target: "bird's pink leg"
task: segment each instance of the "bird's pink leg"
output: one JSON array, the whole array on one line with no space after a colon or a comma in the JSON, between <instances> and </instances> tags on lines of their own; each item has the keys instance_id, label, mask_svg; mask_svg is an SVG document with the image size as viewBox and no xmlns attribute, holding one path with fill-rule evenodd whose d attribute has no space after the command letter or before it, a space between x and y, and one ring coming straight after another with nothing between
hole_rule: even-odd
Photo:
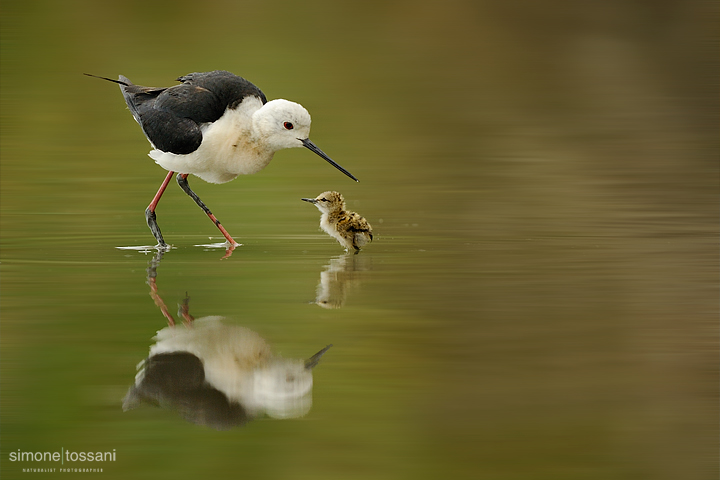
<instances>
[{"instance_id":1,"label":"bird's pink leg","mask_svg":"<svg viewBox=\"0 0 720 480\"><path fill-rule=\"evenodd\" d=\"M188 174L177 174L177 181L179 185L187 195L191 197L213 222L230 244L229 251L232 251L235 247L239 245L230 235L199 197L191 190L187 181Z\"/></svg>"},{"instance_id":2,"label":"bird's pink leg","mask_svg":"<svg viewBox=\"0 0 720 480\"><path fill-rule=\"evenodd\" d=\"M157 223L155 211L161 197L168 185L174 174L174 171L169 171L166 177L145 212L147 223L157 241L159 247L167 247L159 227Z\"/></svg>"},{"instance_id":3,"label":"bird's pink leg","mask_svg":"<svg viewBox=\"0 0 720 480\"><path fill-rule=\"evenodd\" d=\"M159 250L150 262L147 271L146 283L150 288L150 295L157 307L159 307L169 326L174 327L175 325L175 320L170 313L168 308L159 294L156 280L157 274L157 269L164 254L164 250Z\"/></svg>"},{"instance_id":4,"label":"bird's pink leg","mask_svg":"<svg viewBox=\"0 0 720 480\"><path fill-rule=\"evenodd\" d=\"M172 327L175 326L175 321L173 317L170 313L168 308L158 293L158 289L155 278L148 278L148 284L150 287L150 295L157 307L159 307L163 316L168 320L168 325Z\"/></svg>"},{"instance_id":5,"label":"bird's pink leg","mask_svg":"<svg viewBox=\"0 0 720 480\"><path fill-rule=\"evenodd\" d=\"M186 294L181 304L178 305L178 315L183 317L185 321L186 326L191 327L194 320L195 320L193 316L189 313L189 297L186 291Z\"/></svg>"}]
</instances>

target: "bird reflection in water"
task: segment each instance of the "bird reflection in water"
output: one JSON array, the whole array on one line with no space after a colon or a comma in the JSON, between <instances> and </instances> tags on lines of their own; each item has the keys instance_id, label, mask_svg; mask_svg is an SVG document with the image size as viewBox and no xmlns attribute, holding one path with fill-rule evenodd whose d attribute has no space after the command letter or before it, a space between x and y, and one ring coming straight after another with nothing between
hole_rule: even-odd
<instances>
[{"instance_id":1,"label":"bird reflection in water","mask_svg":"<svg viewBox=\"0 0 720 480\"><path fill-rule=\"evenodd\" d=\"M371 258L357 255L351 253L346 254L333 257L320 274L320 282L317 286L315 304L327 309L337 309L343 307L346 301L348 292L360 284L363 276L363 272L371 269Z\"/></svg>"},{"instance_id":2,"label":"bird reflection in water","mask_svg":"<svg viewBox=\"0 0 720 480\"><path fill-rule=\"evenodd\" d=\"M138 365L138 373L123 402L123 410L128 411L146 403L175 410L187 421L221 430L243 425L253 419L266 415L273 418L296 418L307 414L312 404L313 369L323 355L332 345L327 346L308 359L285 359L273 354L267 342L255 332L244 327L226 322L222 316L208 316L195 319L189 312L189 297L184 298L177 314L184 319L185 325L178 326L157 292L155 271L163 252L159 252L148 269L148 280L152 296L168 321L168 326L158 331L148 357Z\"/></svg>"}]
</instances>

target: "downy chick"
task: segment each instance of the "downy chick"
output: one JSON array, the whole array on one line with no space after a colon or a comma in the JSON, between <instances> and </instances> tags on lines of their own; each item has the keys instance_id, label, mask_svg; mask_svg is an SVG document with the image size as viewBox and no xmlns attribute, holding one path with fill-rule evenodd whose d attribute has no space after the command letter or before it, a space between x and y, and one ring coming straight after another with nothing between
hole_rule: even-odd
<instances>
[{"instance_id":1,"label":"downy chick","mask_svg":"<svg viewBox=\"0 0 720 480\"><path fill-rule=\"evenodd\" d=\"M313 199L305 198L301 200L314 204L321 212L320 227L349 251L353 248L356 253L366 244L373 240L372 228L365 218L354 212L345 210L345 200L340 193L333 191L326 191Z\"/></svg>"}]
</instances>

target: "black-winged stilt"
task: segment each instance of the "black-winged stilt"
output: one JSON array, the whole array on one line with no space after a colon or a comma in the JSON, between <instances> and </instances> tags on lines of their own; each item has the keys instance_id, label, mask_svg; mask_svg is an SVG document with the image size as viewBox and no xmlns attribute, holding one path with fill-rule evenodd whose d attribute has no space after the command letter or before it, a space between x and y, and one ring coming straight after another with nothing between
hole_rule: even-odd
<instances>
[{"instance_id":1,"label":"black-winged stilt","mask_svg":"<svg viewBox=\"0 0 720 480\"><path fill-rule=\"evenodd\" d=\"M308 198L302 198L302 200L313 204L321 211L320 227L348 250L354 249L356 253L366 244L373 240L372 228L365 218L354 212L345 210L345 199L340 193L333 191L328 191L322 193L314 199Z\"/></svg>"},{"instance_id":2,"label":"black-winged stilt","mask_svg":"<svg viewBox=\"0 0 720 480\"><path fill-rule=\"evenodd\" d=\"M178 171L177 183L203 210L227 239L231 251L237 244L208 208L188 185L187 176L193 174L210 183L223 183L231 181L239 175L257 173L268 165L276 151L287 148L304 147L314 152L349 177L357 181L353 175L332 160L309 139L311 118L306 109L296 103L281 99L268 101L262 91L249 81L226 71L214 71L202 73L192 73L178 78L180 85L162 88L139 86L120 74L118 80L86 74L119 84L128 107L153 147L148 155L169 172L146 210L147 222L161 249L167 248L156 219L155 209L172 176Z\"/></svg>"}]
</instances>

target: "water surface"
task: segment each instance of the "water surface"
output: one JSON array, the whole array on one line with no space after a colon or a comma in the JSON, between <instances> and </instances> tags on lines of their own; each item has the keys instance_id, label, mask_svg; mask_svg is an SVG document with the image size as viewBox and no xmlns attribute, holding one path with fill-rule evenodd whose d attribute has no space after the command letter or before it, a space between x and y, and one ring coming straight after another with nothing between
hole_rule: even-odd
<instances>
[{"instance_id":1,"label":"water surface","mask_svg":"<svg viewBox=\"0 0 720 480\"><path fill-rule=\"evenodd\" d=\"M116 461L102 463L102 478L194 478L204 473L251 478L302 478L705 479L717 474L717 102L704 80L703 6L691 1L639 8L609 4L586 9L507 8L493 2L396 3L360 8L329 3L238 6L217 2L205 7L174 2L173 8L101 6L79 0L68 4L28 2L6 4L2 72L2 352L2 445L0 457L3 478L18 478L25 466L60 467L9 461L12 451L115 451ZM158 207L158 220L171 249L156 266L157 293L172 314L187 293L194 316L218 315L258 333L284 358L304 358L333 343L314 371L313 408L300 419L261 418L222 433L184 421L175 411L147 406L123 413L122 400L157 331L168 325L147 284L154 253L116 248L153 244L143 213L165 173L145 156L149 147L114 86L81 76L83 72L112 76L121 73L141 84L168 85L180 74L217 68L229 69L257 83L270 98L286 97L303 103L313 115L313 141L361 180L356 184L305 150L281 151L265 171L218 187L190 178L191 185L241 245L225 260L223 249L196 246L220 242L223 238L191 200L172 184ZM353 256L318 229L318 210L299 199L335 188L374 226L375 242ZM212 6L223 9L229 25L239 18L272 19L219 30ZM213 39L214 49L177 32Z\"/></svg>"}]
</instances>

